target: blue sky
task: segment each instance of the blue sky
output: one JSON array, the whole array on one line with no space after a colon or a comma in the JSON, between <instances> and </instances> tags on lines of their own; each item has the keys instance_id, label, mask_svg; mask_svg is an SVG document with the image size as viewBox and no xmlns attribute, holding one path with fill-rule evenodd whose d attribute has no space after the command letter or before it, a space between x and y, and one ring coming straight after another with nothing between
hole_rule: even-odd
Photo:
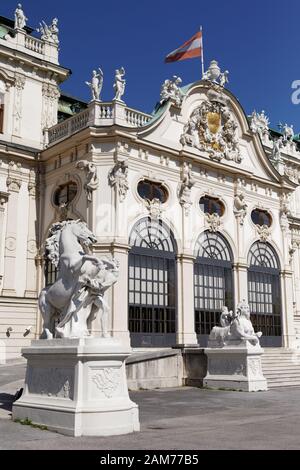
<instances>
[{"instance_id":1,"label":"blue sky","mask_svg":"<svg viewBox=\"0 0 300 470\"><path fill-rule=\"evenodd\" d=\"M24 0L22 4L30 26L37 27L41 18L50 23L54 16L59 17L60 37L60 64L72 69L73 75L63 86L64 90L84 99L89 100L89 89L83 82L89 79L92 69L100 65L104 72L103 100L112 100L114 71L117 67L124 66L126 70L127 86L124 98L128 106L151 112L159 97L161 82L174 74L181 76L184 84L196 81L200 78L200 61L195 59L169 64L163 62L165 55L179 46L196 32L202 23L204 31L204 50L206 67L211 59L217 59L221 67L230 71L228 88L234 93L248 115L254 109L265 110L271 120L272 127L276 128L279 121L293 123L296 131L300 132L300 105L293 105L291 99L293 80L300 80L300 56L299 52L300 32L299 22L300 14L300 0L250 0L215 0L211 2L199 0L171 0L112 0L108 1L92 0L84 1L56 0L40 2L33 0ZM11 0L1 0L0 15L13 17L17 1Z\"/></svg>"}]
</instances>

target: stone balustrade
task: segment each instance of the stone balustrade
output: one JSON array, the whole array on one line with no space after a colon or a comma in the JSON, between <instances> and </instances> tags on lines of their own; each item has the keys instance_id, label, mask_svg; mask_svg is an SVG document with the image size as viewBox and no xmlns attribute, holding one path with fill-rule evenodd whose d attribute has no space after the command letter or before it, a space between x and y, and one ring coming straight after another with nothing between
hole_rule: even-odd
<instances>
[{"instance_id":1,"label":"stone balustrade","mask_svg":"<svg viewBox=\"0 0 300 470\"><path fill-rule=\"evenodd\" d=\"M29 50L43 55L44 53L44 42L31 36L27 35L25 37L25 48Z\"/></svg>"},{"instance_id":2,"label":"stone balustrade","mask_svg":"<svg viewBox=\"0 0 300 470\"><path fill-rule=\"evenodd\" d=\"M102 127L103 126L110 126L116 124L125 127L141 127L147 125L151 119L152 116L127 107L125 104L117 101L109 102L91 101L87 109L48 129L46 133L47 137L46 141L46 145L50 146L72 135L81 130L90 126Z\"/></svg>"},{"instance_id":3,"label":"stone balustrade","mask_svg":"<svg viewBox=\"0 0 300 470\"><path fill-rule=\"evenodd\" d=\"M46 40L42 40L35 37L27 33L25 30L21 29L14 30L11 28L7 28L8 32L4 37L0 38L0 44L14 51L16 50L34 57L41 58L48 62L55 64L59 64L58 59L58 44Z\"/></svg>"},{"instance_id":4,"label":"stone balustrade","mask_svg":"<svg viewBox=\"0 0 300 470\"><path fill-rule=\"evenodd\" d=\"M145 125L149 122L151 118L148 114L142 113L133 109L127 107L125 111L126 115L126 120L129 125L136 127L141 127Z\"/></svg>"}]
</instances>

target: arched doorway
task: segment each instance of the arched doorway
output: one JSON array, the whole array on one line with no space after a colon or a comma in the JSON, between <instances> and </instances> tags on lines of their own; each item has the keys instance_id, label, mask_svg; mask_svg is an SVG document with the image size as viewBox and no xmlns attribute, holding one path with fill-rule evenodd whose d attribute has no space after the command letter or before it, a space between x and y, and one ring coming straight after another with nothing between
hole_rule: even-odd
<instances>
[{"instance_id":1,"label":"arched doorway","mask_svg":"<svg viewBox=\"0 0 300 470\"><path fill-rule=\"evenodd\" d=\"M223 305L233 310L234 304L234 294L232 265L233 259L232 251L226 239L219 233L205 231L198 239L196 246L196 260L194 264L194 287L195 309L195 329L199 343L203 347L207 346L208 337L213 327L219 324Z\"/></svg>"},{"instance_id":2,"label":"arched doorway","mask_svg":"<svg viewBox=\"0 0 300 470\"><path fill-rule=\"evenodd\" d=\"M136 223L130 235L129 243L132 247L129 254L129 309L128 313L129 323L129 330L131 334L131 343L133 347L150 347L171 346L176 344L176 325L177 321L176 314L176 244L173 235L161 220L153 220L145 218Z\"/></svg>"},{"instance_id":3,"label":"arched doorway","mask_svg":"<svg viewBox=\"0 0 300 470\"><path fill-rule=\"evenodd\" d=\"M261 331L263 334L261 341L261 346L279 347L282 345L281 332L281 297L280 274L280 265L278 257L271 245L264 242L258 241L252 245L249 252L248 259L248 296L251 314L251 318L255 331Z\"/></svg>"}]
</instances>

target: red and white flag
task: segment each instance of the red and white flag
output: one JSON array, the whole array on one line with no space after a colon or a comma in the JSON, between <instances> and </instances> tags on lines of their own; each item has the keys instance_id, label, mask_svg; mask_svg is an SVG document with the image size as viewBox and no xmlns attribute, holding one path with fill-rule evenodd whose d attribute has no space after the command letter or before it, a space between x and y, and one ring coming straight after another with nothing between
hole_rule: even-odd
<instances>
[{"instance_id":1,"label":"red and white flag","mask_svg":"<svg viewBox=\"0 0 300 470\"><path fill-rule=\"evenodd\" d=\"M182 46L168 54L165 59L165 63L172 62L193 58L198 57L203 55L203 48L202 31L199 31L189 40L185 42Z\"/></svg>"}]
</instances>

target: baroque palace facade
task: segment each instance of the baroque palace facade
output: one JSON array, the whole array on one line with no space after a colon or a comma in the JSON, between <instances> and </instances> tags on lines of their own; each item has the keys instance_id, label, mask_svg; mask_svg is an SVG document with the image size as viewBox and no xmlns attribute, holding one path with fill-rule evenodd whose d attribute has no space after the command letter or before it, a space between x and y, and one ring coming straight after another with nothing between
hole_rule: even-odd
<instances>
[{"instance_id":1,"label":"baroque palace facade","mask_svg":"<svg viewBox=\"0 0 300 470\"><path fill-rule=\"evenodd\" d=\"M262 346L297 348L300 328L300 141L289 126L284 126L281 133L271 130L265 112L247 117L238 100L225 88L217 63L213 61L203 80L180 88L176 77L163 83L160 102L152 115L129 108L122 99L125 85L122 68L116 76L116 98L111 102L101 102L92 84L99 86L99 74L95 74L91 85L95 98L89 104L60 93L59 85L68 78L70 71L58 64L57 20L49 28L44 24L41 38L35 37L31 28L0 17L0 344L8 359L19 356L21 348L40 335L41 321L36 300L41 289L55 280L57 269L44 255L44 244L53 223L74 219L83 219L98 238L93 252L118 258L120 265L120 279L108 294L111 308L110 328L113 334L134 347L165 347L185 344L205 346L210 329L218 323L223 306L233 309L243 299L249 302L254 328L263 332ZM118 81L124 84L122 90L118 88Z\"/></svg>"}]
</instances>

